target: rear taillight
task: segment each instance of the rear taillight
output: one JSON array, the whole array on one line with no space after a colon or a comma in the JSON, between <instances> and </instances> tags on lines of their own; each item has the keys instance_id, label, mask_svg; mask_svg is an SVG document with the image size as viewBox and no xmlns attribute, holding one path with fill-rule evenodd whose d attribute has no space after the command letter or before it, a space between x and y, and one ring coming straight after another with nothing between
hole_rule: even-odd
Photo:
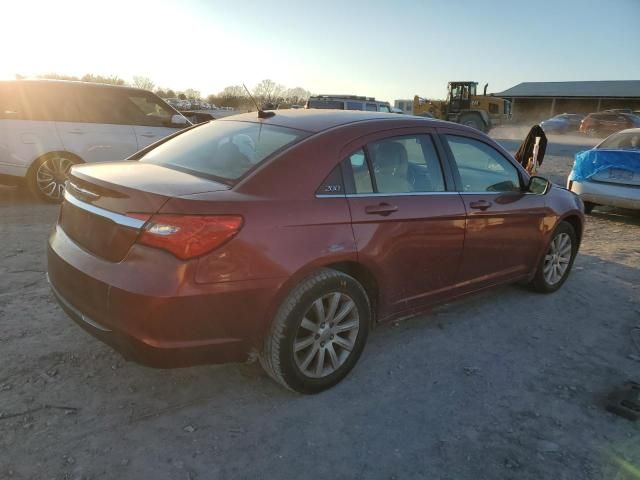
<instances>
[{"instance_id":1,"label":"rear taillight","mask_svg":"<svg viewBox=\"0 0 640 480\"><path fill-rule=\"evenodd\" d=\"M154 215L136 214L131 213L127 215L146 221L136 241L140 244L165 250L184 260L200 256L209 252L219 247L235 236L242 226L243 221L241 216L223 215L214 216L159 214Z\"/></svg>"}]
</instances>

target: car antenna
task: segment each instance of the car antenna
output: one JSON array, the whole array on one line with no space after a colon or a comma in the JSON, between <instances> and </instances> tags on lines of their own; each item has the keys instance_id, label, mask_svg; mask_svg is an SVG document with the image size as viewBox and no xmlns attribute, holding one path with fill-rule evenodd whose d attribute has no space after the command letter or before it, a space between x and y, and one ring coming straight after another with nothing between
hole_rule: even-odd
<instances>
[{"instance_id":1,"label":"car antenna","mask_svg":"<svg viewBox=\"0 0 640 480\"><path fill-rule=\"evenodd\" d=\"M244 83L242 85L246 91L256 107L258 112L258 118L266 119L275 116L275 112L271 111L265 111L259 107L258 103L252 95L249 90Z\"/></svg>"}]
</instances>

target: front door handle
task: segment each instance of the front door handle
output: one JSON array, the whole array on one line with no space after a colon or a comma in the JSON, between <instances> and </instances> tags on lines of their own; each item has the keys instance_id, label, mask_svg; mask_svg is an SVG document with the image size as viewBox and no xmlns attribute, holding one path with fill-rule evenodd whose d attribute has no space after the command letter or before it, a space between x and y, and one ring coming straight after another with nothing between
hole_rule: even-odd
<instances>
[{"instance_id":1,"label":"front door handle","mask_svg":"<svg viewBox=\"0 0 640 480\"><path fill-rule=\"evenodd\" d=\"M69 134L82 135L86 133L84 130L75 129L73 130L69 130L68 132Z\"/></svg>"},{"instance_id":2,"label":"front door handle","mask_svg":"<svg viewBox=\"0 0 640 480\"><path fill-rule=\"evenodd\" d=\"M141 137L149 138L153 138L157 136L153 133L149 132L145 133L140 134Z\"/></svg>"},{"instance_id":3,"label":"front door handle","mask_svg":"<svg viewBox=\"0 0 640 480\"><path fill-rule=\"evenodd\" d=\"M491 202L484 200L477 200L479 201L474 201L469 204L470 208L475 209L481 210L483 211L489 208L492 204Z\"/></svg>"},{"instance_id":4,"label":"front door handle","mask_svg":"<svg viewBox=\"0 0 640 480\"><path fill-rule=\"evenodd\" d=\"M387 216L394 212L398 210L397 206L386 203L381 203L377 205L365 206L365 214L373 214L378 215Z\"/></svg>"}]
</instances>

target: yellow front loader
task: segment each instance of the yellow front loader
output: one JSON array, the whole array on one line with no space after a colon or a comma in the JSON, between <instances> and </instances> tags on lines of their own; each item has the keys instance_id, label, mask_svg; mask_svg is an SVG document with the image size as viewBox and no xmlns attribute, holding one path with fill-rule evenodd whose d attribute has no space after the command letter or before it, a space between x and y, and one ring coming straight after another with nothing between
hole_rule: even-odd
<instances>
[{"instance_id":1,"label":"yellow front loader","mask_svg":"<svg viewBox=\"0 0 640 480\"><path fill-rule=\"evenodd\" d=\"M459 81L449 82L447 100L429 100L415 95L413 103L413 114L420 116L430 115L438 119L446 120L470 126L484 132L488 132L492 127L503 124L511 119L511 105L508 100L486 94L487 85L485 85L483 95L477 95L477 82Z\"/></svg>"}]
</instances>

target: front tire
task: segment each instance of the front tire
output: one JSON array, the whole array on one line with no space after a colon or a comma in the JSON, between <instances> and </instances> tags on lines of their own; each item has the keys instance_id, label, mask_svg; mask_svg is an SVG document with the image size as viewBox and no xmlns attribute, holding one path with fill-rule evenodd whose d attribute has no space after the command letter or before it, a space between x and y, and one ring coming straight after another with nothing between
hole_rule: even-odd
<instances>
[{"instance_id":1,"label":"front tire","mask_svg":"<svg viewBox=\"0 0 640 480\"><path fill-rule=\"evenodd\" d=\"M470 115L463 115L460 119L460 124L474 128L485 133L486 127L484 122L478 115L472 114Z\"/></svg>"},{"instance_id":2,"label":"front tire","mask_svg":"<svg viewBox=\"0 0 640 480\"><path fill-rule=\"evenodd\" d=\"M552 236L546 251L539 264L534 278L531 285L534 290L541 293L552 293L559 289L567 279L571 270L578 248L577 238L573 225L563 220L556 228Z\"/></svg>"},{"instance_id":3,"label":"front tire","mask_svg":"<svg viewBox=\"0 0 640 480\"><path fill-rule=\"evenodd\" d=\"M591 214L596 205L594 203L590 202L583 202L584 204L584 212L587 214Z\"/></svg>"},{"instance_id":4,"label":"front tire","mask_svg":"<svg viewBox=\"0 0 640 480\"><path fill-rule=\"evenodd\" d=\"M77 159L60 153L52 153L43 156L36 161L31 167L27 181L29 189L36 197L50 203L61 203L63 199L65 187L65 183L68 178L70 168L74 165L80 163Z\"/></svg>"},{"instance_id":5,"label":"front tire","mask_svg":"<svg viewBox=\"0 0 640 480\"><path fill-rule=\"evenodd\" d=\"M352 277L336 270L323 269L304 280L291 291L281 304L265 338L260 356L260 362L265 371L277 382L289 389L303 394L315 394L332 387L346 377L358 360L365 346L371 317L371 309L369 299L362 285Z\"/></svg>"}]
</instances>

